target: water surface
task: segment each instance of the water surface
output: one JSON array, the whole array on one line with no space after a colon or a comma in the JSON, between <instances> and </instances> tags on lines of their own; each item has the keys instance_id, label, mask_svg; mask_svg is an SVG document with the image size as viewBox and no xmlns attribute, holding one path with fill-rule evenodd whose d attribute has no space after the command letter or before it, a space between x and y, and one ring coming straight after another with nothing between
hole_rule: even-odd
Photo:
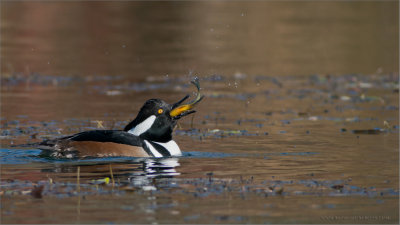
<instances>
[{"instance_id":1,"label":"water surface","mask_svg":"<svg viewBox=\"0 0 400 225\"><path fill-rule=\"evenodd\" d=\"M2 4L1 18L1 129L0 140L1 172L1 223L362 223L398 223L399 174L398 17L398 2L297 2L117 2L6 2ZM12 146L56 138L91 129L120 129L135 117L140 107L148 98L161 98L171 103L195 91L189 81L194 75L199 77L205 99L198 105L196 114L181 120L173 136L184 153L183 157L158 159L127 158L49 159L39 157L40 149Z\"/></svg>"}]
</instances>

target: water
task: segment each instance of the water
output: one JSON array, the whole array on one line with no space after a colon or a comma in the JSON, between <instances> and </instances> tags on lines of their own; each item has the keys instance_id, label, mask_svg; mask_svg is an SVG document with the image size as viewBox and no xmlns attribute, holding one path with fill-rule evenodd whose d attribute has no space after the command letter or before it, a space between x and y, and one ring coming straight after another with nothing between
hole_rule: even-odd
<instances>
[{"instance_id":1,"label":"water","mask_svg":"<svg viewBox=\"0 0 400 225\"><path fill-rule=\"evenodd\" d=\"M6 223L394 223L398 222L399 174L399 160L398 32L398 2L392 2L249 2L118 2L4 2L1 8L2 51L0 156L1 160L1 222ZM182 158L146 159L124 157L75 159L48 159L39 157L40 150L11 146L59 137L91 129L121 129L134 117L143 103L150 98L161 98L171 103L195 91L189 82L194 75L199 76L205 99L196 107L197 113L182 120L174 133L174 138L184 152Z\"/></svg>"}]
</instances>

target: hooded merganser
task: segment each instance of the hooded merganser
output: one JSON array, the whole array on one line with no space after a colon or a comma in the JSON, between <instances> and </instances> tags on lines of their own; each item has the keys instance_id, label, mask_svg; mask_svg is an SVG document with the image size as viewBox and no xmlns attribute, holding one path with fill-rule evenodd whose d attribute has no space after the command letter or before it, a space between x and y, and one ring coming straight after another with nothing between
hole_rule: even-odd
<instances>
[{"instance_id":1,"label":"hooded merganser","mask_svg":"<svg viewBox=\"0 0 400 225\"><path fill-rule=\"evenodd\" d=\"M172 138L172 133L178 119L195 112L192 108L204 98L200 94L198 80L194 80L193 84L195 84L198 90L197 97L194 101L186 104L181 104L190 96L188 95L176 103L171 105L159 99L151 99L145 102L135 119L128 124L123 130L98 130L86 131L65 137L40 143L38 148L42 150L41 156L62 158L89 157L125 156L136 157L158 157L179 156L182 154L180 148Z\"/></svg>"}]
</instances>

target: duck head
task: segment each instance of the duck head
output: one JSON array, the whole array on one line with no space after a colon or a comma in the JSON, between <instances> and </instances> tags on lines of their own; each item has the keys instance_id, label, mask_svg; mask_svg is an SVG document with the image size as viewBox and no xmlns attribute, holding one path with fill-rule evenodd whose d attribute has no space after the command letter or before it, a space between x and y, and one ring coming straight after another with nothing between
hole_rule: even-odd
<instances>
[{"instance_id":1,"label":"duck head","mask_svg":"<svg viewBox=\"0 0 400 225\"><path fill-rule=\"evenodd\" d=\"M128 132L136 136L139 136L145 140L165 143L172 140L172 134L173 130L176 125L178 120L183 117L195 112L193 109L196 104L200 102L203 98L199 91L199 87L198 82L193 82L196 86L198 90L196 99L188 103L184 104L182 103L190 96L188 95L186 96L179 101L173 104L169 104L164 101L160 99L153 99L147 100L140 110L136 118L125 127L124 131Z\"/></svg>"}]
</instances>

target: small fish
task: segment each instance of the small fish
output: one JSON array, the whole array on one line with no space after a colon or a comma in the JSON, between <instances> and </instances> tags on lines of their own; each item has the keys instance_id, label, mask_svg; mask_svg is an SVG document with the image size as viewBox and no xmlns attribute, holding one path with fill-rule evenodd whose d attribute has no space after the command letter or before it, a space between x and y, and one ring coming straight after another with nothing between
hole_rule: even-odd
<instances>
[{"instance_id":1,"label":"small fish","mask_svg":"<svg viewBox=\"0 0 400 225\"><path fill-rule=\"evenodd\" d=\"M176 119L180 119L179 118L195 112L194 110L191 110L195 105L201 101L204 97L200 92L200 85L198 77L195 77L193 81L190 82L197 88L197 98L192 101L188 103L177 107L172 107L174 108L170 113L170 115ZM187 96L177 103L175 104L177 105L181 104L184 101L188 98L189 98L189 95L187 95Z\"/></svg>"}]
</instances>

